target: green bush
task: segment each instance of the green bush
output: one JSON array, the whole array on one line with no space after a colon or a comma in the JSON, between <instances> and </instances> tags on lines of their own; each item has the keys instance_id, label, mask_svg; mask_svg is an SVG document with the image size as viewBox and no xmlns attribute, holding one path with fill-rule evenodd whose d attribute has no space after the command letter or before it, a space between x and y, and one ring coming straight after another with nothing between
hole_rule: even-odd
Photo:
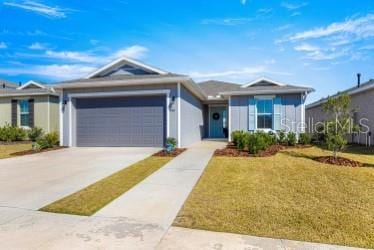
<instances>
[{"instance_id":1,"label":"green bush","mask_svg":"<svg viewBox=\"0 0 374 250\"><path fill-rule=\"evenodd\" d=\"M36 127L29 129L28 131L28 137L31 141L35 142L38 139L42 137L44 133L42 128Z\"/></svg>"},{"instance_id":2,"label":"green bush","mask_svg":"<svg viewBox=\"0 0 374 250\"><path fill-rule=\"evenodd\" d=\"M270 131L266 134L268 135L266 136L269 146L272 145L276 144L277 142L277 136L274 132Z\"/></svg>"},{"instance_id":3,"label":"green bush","mask_svg":"<svg viewBox=\"0 0 374 250\"><path fill-rule=\"evenodd\" d=\"M269 135L267 133L261 132L257 132L253 133L248 133L246 134L245 143L250 153L255 154L256 154L260 151L267 149L270 145L271 144L269 144L271 140Z\"/></svg>"},{"instance_id":4,"label":"green bush","mask_svg":"<svg viewBox=\"0 0 374 250\"><path fill-rule=\"evenodd\" d=\"M287 135L287 144L290 146L295 146L297 142L297 138L295 133L293 132L289 132Z\"/></svg>"},{"instance_id":5,"label":"green bush","mask_svg":"<svg viewBox=\"0 0 374 250\"><path fill-rule=\"evenodd\" d=\"M8 124L7 123L4 127L0 127L0 141L11 142L17 141L21 141L25 139L26 137L26 133L25 129L12 126Z\"/></svg>"},{"instance_id":6,"label":"green bush","mask_svg":"<svg viewBox=\"0 0 374 250\"><path fill-rule=\"evenodd\" d=\"M36 143L34 147L40 150L49 148L53 148L53 147L58 145L59 143L59 136L57 132L51 132L53 133L49 133L40 138L36 140Z\"/></svg>"},{"instance_id":7,"label":"green bush","mask_svg":"<svg viewBox=\"0 0 374 250\"><path fill-rule=\"evenodd\" d=\"M166 140L166 145L170 145L174 147L174 149L177 145L177 140L176 139L172 137L168 137Z\"/></svg>"},{"instance_id":8,"label":"green bush","mask_svg":"<svg viewBox=\"0 0 374 250\"><path fill-rule=\"evenodd\" d=\"M235 131L233 132L232 133L232 140L234 144L237 148L239 150L243 150L245 146L245 142L246 134L244 131Z\"/></svg>"},{"instance_id":9,"label":"green bush","mask_svg":"<svg viewBox=\"0 0 374 250\"><path fill-rule=\"evenodd\" d=\"M286 144L287 142L287 138L286 133L282 130L280 131L279 131L277 135L278 139L278 143L281 144Z\"/></svg>"},{"instance_id":10,"label":"green bush","mask_svg":"<svg viewBox=\"0 0 374 250\"><path fill-rule=\"evenodd\" d=\"M299 143L305 145L310 144L312 139L310 134L306 133L303 133L299 134Z\"/></svg>"}]
</instances>

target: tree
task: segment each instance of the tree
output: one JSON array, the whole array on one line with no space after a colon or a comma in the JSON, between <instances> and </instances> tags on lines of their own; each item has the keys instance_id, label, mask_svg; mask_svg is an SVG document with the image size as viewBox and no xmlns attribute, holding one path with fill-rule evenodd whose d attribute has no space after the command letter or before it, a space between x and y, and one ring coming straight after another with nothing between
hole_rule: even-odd
<instances>
[{"instance_id":1,"label":"tree","mask_svg":"<svg viewBox=\"0 0 374 250\"><path fill-rule=\"evenodd\" d=\"M342 94L336 97L329 97L326 103L323 104L323 110L330 115L331 119L327 121L325 125L326 143L327 148L333 151L334 158L338 158L337 157L338 152L342 151L347 144L346 135L351 132L352 128L352 116L354 111L350 109L351 99L349 95L345 94Z\"/></svg>"}]
</instances>

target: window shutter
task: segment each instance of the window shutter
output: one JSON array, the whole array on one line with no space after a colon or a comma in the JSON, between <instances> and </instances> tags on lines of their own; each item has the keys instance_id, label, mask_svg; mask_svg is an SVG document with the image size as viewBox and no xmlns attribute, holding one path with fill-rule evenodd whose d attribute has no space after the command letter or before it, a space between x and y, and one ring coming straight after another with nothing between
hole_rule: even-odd
<instances>
[{"instance_id":1,"label":"window shutter","mask_svg":"<svg viewBox=\"0 0 374 250\"><path fill-rule=\"evenodd\" d=\"M255 98L251 97L249 99L249 106L248 123L248 130L252 131L256 130L256 102Z\"/></svg>"},{"instance_id":2,"label":"window shutter","mask_svg":"<svg viewBox=\"0 0 374 250\"><path fill-rule=\"evenodd\" d=\"M274 109L273 117L274 115L273 124L273 129L276 130L281 130L281 98L282 97L278 96L274 98Z\"/></svg>"},{"instance_id":3,"label":"window shutter","mask_svg":"<svg viewBox=\"0 0 374 250\"><path fill-rule=\"evenodd\" d=\"M17 116L18 102L17 100L11 100L11 125L13 126L17 126L18 124Z\"/></svg>"},{"instance_id":4,"label":"window shutter","mask_svg":"<svg viewBox=\"0 0 374 250\"><path fill-rule=\"evenodd\" d=\"M34 128L34 99L30 99L29 102L29 126L30 128Z\"/></svg>"}]
</instances>

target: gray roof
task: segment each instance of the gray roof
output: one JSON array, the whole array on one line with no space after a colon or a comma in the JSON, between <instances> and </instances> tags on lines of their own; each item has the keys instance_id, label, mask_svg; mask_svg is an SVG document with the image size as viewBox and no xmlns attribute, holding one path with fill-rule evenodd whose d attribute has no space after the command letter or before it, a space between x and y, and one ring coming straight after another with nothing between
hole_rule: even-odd
<instances>
[{"instance_id":1,"label":"gray roof","mask_svg":"<svg viewBox=\"0 0 374 250\"><path fill-rule=\"evenodd\" d=\"M54 90L48 87L47 87L43 89L40 88L36 89L37 88L27 89L10 89L12 88L4 89L0 89L0 97L9 96L26 96L45 95L57 95Z\"/></svg>"},{"instance_id":2,"label":"gray roof","mask_svg":"<svg viewBox=\"0 0 374 250\"><path fill-rule=\"evenodd\" d=\"M356 94L369 89L374 88L374 79L370 79L370 80L359 85L361 86L359 88L356 84L355 86L342 91L340 91L336 93L331 96L326 97L321 99L306 106L306 108L310 108L315 107L327 101L329 97L336 97L342 94L346 94L351 95Z\"/></svg>"},{"instance_id":3,"label":"gray roof","mask_svg":"<svg viewBox=\"0 0 374 250\"><path fill-rule=\"evenodd\" d=\"M18 87L18 85L17 84L4 79L0 79L0 88L13 88L13 89Z\"/></svg>"},{"instance_id":4,"label":"gray roof","mask_svg":"<svg viewBox=\"0 0 374 250\"><path fill-rule=\"evenodd\" d=\"M169 74L159 75L154 74L140 75L114 75L103 77L87 78L83 78L65 81L55 83L54 85L63 84L73 84L77 83L94 82L108 81L125 80L130 80L151 79L161 79L169 77L187 77L183 75L168 73Z\"/></svg>"},{"instance_id":5,"label":"gray roof","mask_svg":"<svg viewBox=\"0 0 374 250\"><path fill-rule=\"evenodd\" d=\"M219 95L219 93L223 92L232 91L236 91L241 89L241 85L234 83L232 83L220 81L208 80L210 81L206 81L198 83L198 84L206 96L215 96Z\"/></svg>"},{"instance_id":6,"label":"gray roof","mask_svg":"<svg viewBox=\"0 0 374 250\"><path fill-rule=\"evenodd\" d=\"M219 81L207 81L199 84L200 87L206 95L210 96L225 95L241 95L264 94L270 94L293 93L297 93L310 92L315 90L313 88L293 85L285 84L287 85L270 85L266 84L262 85L255 85L246 87L242 87L242 85L238 84Z\"/></svg>"}]
</instances>

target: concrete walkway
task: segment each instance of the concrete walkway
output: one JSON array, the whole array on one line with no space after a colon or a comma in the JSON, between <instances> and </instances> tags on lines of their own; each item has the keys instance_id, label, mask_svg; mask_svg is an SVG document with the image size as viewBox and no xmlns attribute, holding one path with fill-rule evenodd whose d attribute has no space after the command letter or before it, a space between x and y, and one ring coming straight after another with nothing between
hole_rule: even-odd
<instances>
[{"instance_id":1,"label":"concrete walkway","mask_svg":"<svg viewBox=\"0 0 374 250\"><path fill-rule=\"evenodd\" d=\"M216 142L204 141L191 146L188 150L168 163L163 167L123 195L96 213L95 216L108 217L126 217L149 223L156 224L165 228L170 226L174 219L207 165L212 156L213 152L218 148L222 147L226 144L222 142Z\"/></svg>"},{"instance_id":2,"label":"concrete walkway","mask_svg":"<svg viewBox=\"0 0 374 250\"><path fill-rule=\"evenodd\" d=\"M235 234L191 229L175 227L171 227L156 249L161 250L197 250L195 249L208 250L227 250L239 249L246 250L272 250L276 249L283 250L348 250L361 249L357 248L306 242L294 241L290 240L276 239Z\"/></svg>"}]
</instances>

